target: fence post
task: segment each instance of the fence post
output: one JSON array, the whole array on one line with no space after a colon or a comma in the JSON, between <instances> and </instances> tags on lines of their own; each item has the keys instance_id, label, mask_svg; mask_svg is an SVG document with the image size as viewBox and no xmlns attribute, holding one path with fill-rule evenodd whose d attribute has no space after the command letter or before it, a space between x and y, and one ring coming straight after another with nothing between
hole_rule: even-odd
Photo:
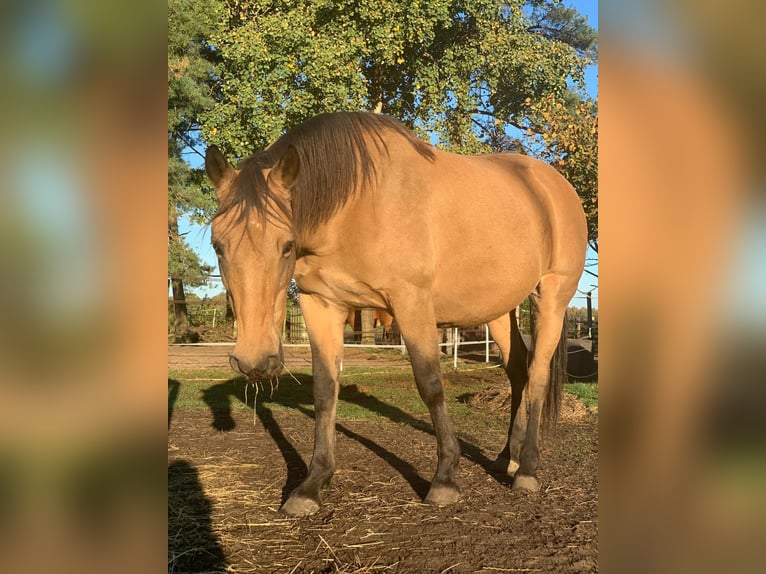
<instances>
[{"instance_id":1,"label":"fence post","mask_svg":"<svg viewBox=\"0 0 766 574\"><path fill-rule=\"evenodd\" d=\"M489 339L489 331L488 324L485 324L485 362L489 364L489 346L490 348Z\"/></svg>"},{"instance_id":2,"label":"fence post","mask_svg":"<svg viewBox=\"0 0 766 574\"><path fill-rule=\"evenodd\" d=\"M459 340L458 327L454 327L453 338L453 368L456 369L457 367L458 350Z\"/></svg>"},{"instance_id":3,"label":"fence post","mask_svg":"<svg viewBox=\"0 0 766 574\"><path fill-rule=\"evenodd\" d=\"M374 322L373 311L372 309L361 309L361 340L362 344L375 344Z\"/></svg>"},{"instance_id":4,"label":"fence post","mask_svg":"<svg viewBox=\"0 0 766 574\"><path fill-rule=\"evenodd\" d=\"M213 315L212 328L215 329L216 325L216 319L217 309L215 308L213 308Z\"/></svg>"}]
</instances>

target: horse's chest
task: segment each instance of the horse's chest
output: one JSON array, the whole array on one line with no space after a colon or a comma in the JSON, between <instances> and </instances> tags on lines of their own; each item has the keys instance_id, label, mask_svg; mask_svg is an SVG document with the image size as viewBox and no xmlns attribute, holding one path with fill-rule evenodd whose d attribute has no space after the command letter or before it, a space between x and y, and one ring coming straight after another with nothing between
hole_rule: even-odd
<instances>
[{"instance_id":1,"label":"horse's chest","mask_svg":"<svg viewBox=\"0 0 766 574\"><path fill-rule=\"evenodd\" d=\"M298 286L302 292L320 295L324 298L346 306L359 308L368 307L386 307L385 296L370 285L341 270L308 261L299 260L296 266L294 277Z\"/></svg>"}]
</instances>

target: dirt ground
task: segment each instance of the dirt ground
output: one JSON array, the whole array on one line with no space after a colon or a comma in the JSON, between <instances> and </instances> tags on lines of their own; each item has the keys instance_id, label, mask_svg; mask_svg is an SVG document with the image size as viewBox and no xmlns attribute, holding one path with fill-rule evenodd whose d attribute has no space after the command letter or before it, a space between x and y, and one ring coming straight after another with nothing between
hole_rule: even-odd
<instances>
[{"instance_id":1,"label":"dirt ground","mask_svg":"<svg viewBox=\"0 0 766 574\"><path fill-rule=\"evenodd\" d=\"M253 409L175 409L169 422L168 473L169 499L169 572L239 572L278 573L385 572L418 574L532 572L568 573L597 572L598 536L597 417L570 396L564 404L565 413L553 436L543 439L539 475L543 489L538 494L511 491L509 482L492 464L506 439L501 432L481 427L459 435L463 453L457 476L463 499L444 509L421 503L436 465L436 447L429 420L412 416L392 417L385 415L369 421L339 421L337 428L337 470L331 486L323 492L323 506L315 516L291 519L277 512L281 503L306 474L313 444L313 419L302 409L273 409L263 405ZM506 384L500 369L450 373L450 384L460 384L462 377L486 379L488 392L470 398L469 407L496 410ZM216 347L190 347L194 353L171 353L171 369L226 366L226 351ZM298 354L294 361L307 361L307 355Z\"/></svg>"}]
</instances>

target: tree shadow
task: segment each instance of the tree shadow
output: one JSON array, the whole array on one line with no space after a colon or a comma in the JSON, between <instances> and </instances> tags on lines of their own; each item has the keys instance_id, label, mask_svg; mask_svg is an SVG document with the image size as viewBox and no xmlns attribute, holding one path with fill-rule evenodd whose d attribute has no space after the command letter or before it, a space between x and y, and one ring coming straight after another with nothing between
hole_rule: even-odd
<instances>
[{"instance_id":1,"label":"tree shadow","mask_svg":"<svg viewBox=\"0 0 766 574\"><path fill-rule=\"evenodd\" d=\"M168 465L168 571L194 573L228 572L228 566L220 542L213 533L211 516L212 504L209 498L204 494L197 469L186 460L177 460Z\"/></svg>"}]
</instances>

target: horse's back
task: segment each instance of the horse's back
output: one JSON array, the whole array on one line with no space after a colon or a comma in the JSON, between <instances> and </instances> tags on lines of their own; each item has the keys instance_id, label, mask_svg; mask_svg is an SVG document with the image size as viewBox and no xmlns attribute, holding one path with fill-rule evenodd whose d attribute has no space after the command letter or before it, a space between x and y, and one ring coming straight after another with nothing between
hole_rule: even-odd
<instances>
[{"instance_id":1,"label":"horse's back","mask_svg":"<svg viewBox=\"0 0 766 574\"><path fill-rule=\"evenodd\" d=\"M579 276L582 270L587 243L587 228L584 211L580 199L572 185L554 168L541 160L518 154L495 154L484 156L474 156L477 160L497 163L515 190L523 190L535 199L535 203L540 202L541 211L535 210L543 219L550 232L550 243L544 246L551 254L547 272L575 273ZM505 196L515 197L515 193L510 193L506 190Z\"/></svg>"},{"instance_id":2,"label":"horse's back","mask_svg":"<svg viewBox=\"0 0 766 574\"><path fill-rule=\"evenodd\" d=\"M431 168L430 197L427 207L434 253L435 269L433 288L437 318L446 323L477 323L499 316L515 306L533 290L543 275L550 272L579 273L582 268L586 240L582 210L576 194L564 178L548 165L529 157L512 154L480 156L460 156L440 152ZM485 296L486 304L477 304Z\"/></svg>"}]
</instances>

